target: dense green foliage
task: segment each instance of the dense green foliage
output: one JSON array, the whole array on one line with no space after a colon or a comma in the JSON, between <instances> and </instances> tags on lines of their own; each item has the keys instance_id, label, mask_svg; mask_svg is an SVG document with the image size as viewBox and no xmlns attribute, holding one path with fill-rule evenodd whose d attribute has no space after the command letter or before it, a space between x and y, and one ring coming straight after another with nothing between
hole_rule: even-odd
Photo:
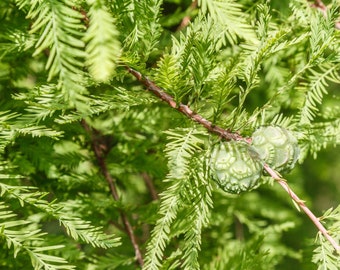
<instances>
[{"instance_id":1,"label":"dense green foliage","mask_svg":"<svg viewBox=\"0 0 340 270\"><path fill-rule=\"evenodd\" d=\"M260 125L277 124L290 130L298 140L301 151L299 162L291 173L283 175L290 185L322 219L333 238L339 243L340 237L339 177L340 111L340 33L334 25L339 15L339 0L328 1L326 16L307 0L276 1L254 0L199 0L193 3L189 0L4 0L0 5L0 269L139 269L144 261L144 270L174 269L338 269L340 262L330 243L317 230L309 219L295 209L287 193L268 176L262 176L260 188L238 195L228 194L221 190L211 178L207 161L213 145L219 141L218 137L173 109L149 92L126 70L126 66L136 69L173 97L216 125L247 137Z\"/></svg>"}]
</instances>

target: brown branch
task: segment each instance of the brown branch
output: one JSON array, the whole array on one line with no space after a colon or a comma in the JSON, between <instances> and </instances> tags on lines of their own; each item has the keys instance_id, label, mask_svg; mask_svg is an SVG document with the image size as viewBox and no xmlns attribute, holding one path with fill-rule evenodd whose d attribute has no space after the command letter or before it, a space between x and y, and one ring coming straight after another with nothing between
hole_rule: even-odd
<instances>
[{"instance_id":1,"label":"brown branch","mask_svg":"<svg viewBox=\"0 0 340 270\"><path fill-rule=\"evenodd\" d=\"M322 224L319 219L319 218L316 217L304 203L304 201L299 198L293 191L289 186L287 182L283 179L272 169L266 164L265 163L264 168L267 172L268 172L270 176L278 182L281 186L289 195L299 206L312 221L318 229L332 245L337 252L340 252L340 247L336 242L328 233L326 229Z\"/></svg>"},{"instance_id":2,"label":"brown branch","mask_svg":"<svg viewBox=\"0 0 340 270\"><path fill-rule=\"evenodd\" d=\"M145 184L149 191L151 195L152 200L158 200L159 198L158 199L158 194L152 181L151 177L145 172L144 171L141 175L143 179Z\"/></svg>"},{"instance_id":3,"label":"brown branch","mask_svg":"<svg viewBox=\"0 0 340 270\"><path fill-rule=\"evenodd\" d=\"M194 112L186 105L179 103L177 104L173 98L173 97L166 93L159 87L154 83L140 73L126 65L126 69L140 82L145 85L148 90L167 103L173 108L182 113L192 120L200 124L206 128L209 132L214 133L227 140L243 140L248 143L252 143L250 138L244 138L240 135L212 124L211 122ZM281 186L306 214L312 221L318 229L326 238L332 245L337 252L340 252L340 248L334 239L330 236L325 228L321 223L318 218L314 215L304 203L292 190L288 185L285 180L278 176L278 174L265 163L264 169L270 174L272 178L276 180Z\"/></svg>"},{"instance_id":4,"label":"brown branch","mask_svg":"<svg viewBox=\"0 0 340 270\"><path fill-rule=\"evenodd\" d=\"M110 174L108 170L104 156L104 152L103 149L107 150L105 144L103 144L103 137L98 130L94 129L89 126L85 120L82 120L81 123L86 132L90 135L91 139L91 145L98 163L100 170L103 175L109 186L110 191L111 195L115 201L119 201L119 195L117 191L116 187L114 183L115 181ZM132 227L126 214L122 211L120 211L120 215L124 225L125 230L129 237L134 249L135 253L135 257L139 265L142 267L144 263L140 249Z\"/></svg>"},{"instance_id":5,"label":"brown branch","mask_svg":"<svg viewBox=\"0 0 340 270\"><path fill-rule=\"evenodd\" d=\"M126 65L126 69L140 82L145 85L147 89L162 100L166 102L171 107L175 109L183 114L195 122L199 123L207 129L212 133L214 133L218 135L226 140L247 140L238 134L222 128L215 125L211 122L200 115L191 110L188 106L181 103L176 103L172 96L171 96L165 92L159 87L154 83L137 71L127 66Z\"/></svg>"}]
</instances>

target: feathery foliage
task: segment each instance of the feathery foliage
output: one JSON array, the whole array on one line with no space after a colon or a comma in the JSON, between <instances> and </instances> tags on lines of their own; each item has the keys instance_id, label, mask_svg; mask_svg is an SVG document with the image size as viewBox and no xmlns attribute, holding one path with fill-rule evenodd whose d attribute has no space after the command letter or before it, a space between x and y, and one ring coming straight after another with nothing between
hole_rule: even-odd
<instances>
[{"instance_id":1,"label":"feathery foliage","mask_svg":"<svg viewBox=\"0 0 340 270\"><path fill-rule=\"evenodd\" d=\"M340 257L336 254L334 254L332 247L320 233L318 233L316 241L320 245L314 250L314 254L312 260L312 261L318 265L318 269L337 269L340 264ZM330 233L334 236L336 241L339 241L339 233L340 223L339 214L340 208L339 206L335 209L330 209L324 213L321 219L325 222L326 221L332 221L331 225L329 228Z\"/></svg>"},{"instance_id":2,"label":"feathery foliage","mask_svg":"<svg viewBox=\"0 0 340 270\"><path fill-rule=\"evenodd\" d=\"M157 269L161 264L163 253L168 241L170 240L168 235L171 226L177 215L184 210L178 205L183 205L193 218L193 228L182 228L182 230L187 230L186 237L199 238L195 240L199 242L194 243L195 239L186 240L187 244L194 245L183 248L189 260L184 262L184 266L189 268L197 264L197 252L199 248L200 240L200 233L205 217L195 216L204 213L199 207L199 203L206 204L208 201L195 203L192 199L196 200L204 194L196 193L198 181L203 180L193 176L196 172L192 172L190 161L199 150L203 141L199 137L203 133L192 129L179 130L167 130L169 142L166 149L168 160L169 172L167 176L168 181L172 184L168 189L161 194L162 201L159 212L161 217L157 222L152 236L152 240L149 244L144 269Z\"/></svg>"},{"instance_id":3,"label":"feathery foliage","mask_svg":"<svg viewBox=\"0 0 340 270\"><path fill-rule=\"evenodd\" d=\"M89 19L89 27L84 38L88 42L86 50L88 55L87 60L90 73L96 81L106 81L111 78L118 58L120 53L120 45L118 39L117 41L118 32L115 27L113 18L105 6L105 2L100 0L96 1L88 1L91 5L88 13Z\"/></svg>"},{"instance_id":4,"label":"feathery foliage","mask_svg":"<svg viewBox=\"0 0 340 270\"><path fill-rule=\"evenodd\" d=\"M49 202L43 199L48 194L36 191L32 187L18 186L12 186L0 183L1 196L5 199L8 194L8 200L17 199L21 206L29 205L33 206L49 217L56 218L65 229L67 234L76 241L80 239L84 242L90 244L94 247L107 248L115 247L119 243L119 239L101 233L100 228L92 226L89 222L81 219L72 214L76 205L74 201L57 204L55 201ZM51 257L39 252L56 250L64 245L44 246L38 243L43 241L42 236L46 235L46 232L42 232L37 221L44 219L42 215L37 219L32 215L25 220L19 220L9 221L1 223L2 229L2 235L5 239L9 248L13 245L15 258L22 248L26 251L30 257L32 262L32 266L36 269L46 268L51 269L74 269L70 266L66 266L50 265L47 262L67 263L66 259L55 257ZM4 211L9 207L3 204L3 211L1 217L3 219L9 219L18 216L10 211ZM25 228L19 228L15 231L8 229L13 227L25 225ZM36 243L37 247L30 246L29 242Z\"/></svg>"},{"instance_id":5,"label":"feathery foliage","mask_svg":"<svg viewBox=\"0 0 340 270\"><path fill-rule=\"evenodd\" d=\"M219 189L210 177L209 164L210 147L222 139L209 132L218 127L247 139L260 125L278 125L290 130L298 140L301 151L298 165L291 173L283 176L292 188L320 218L330 235L339 244L339 189L340 99L338 90L340 85L339 0L331 0L324 6L318 1L299 0L285 1L217 0L211 1L161 0L7 0L0 3L0 268L13 269L223 269L281 269L298 268L339 269L339 256L329 241L313 226L312 222L297 212L289 197L274 180L264 173L260 188L238 195L228 194Z\"/></svg>"},{"instance_id":6,"label":"feathery foliage","mask_svg":"<svg viewBox=\"0 0 340 270\"><path fill-rule=\"evenodd\" d=\"M14 258L22 250L26 252L31 259L32 265L34 269L74 269L74 266L68 265L65 259L55 256L42 253L51 250L59 249L64 247L63 245L53 246L43 246L43 236L47 233L42 233L41 230L36 228L35 224L33 224L28 220L19 220L15 214L11 211L7 211L8 207L1 201L0 206L1 211L0 214L1 219L4 220L1 224L1 236L6 241L8 249L9 248L13 247ZM14 221L10 218L16 218ZM34 243L36 244L30 244L30 242ZM29 233L26 233L28 229Z\"/></svg>"},{"instance_id":7,"label":"feathery foliage","mask_svg":"<svg viewBox=\"0 0 340 270\"><path fill-rule=\"evenodd\" d=\"M85 78L82 69L85 56L84 49L84 43L81 39L83 32L84 26L81 21L83 17L81 13L75 9L73 1L59 1L59 0L43 2L35 0L17 0L19 8L28 7L27 18L32 19L33 23L31 27L30 33L38 35L33 56L40 54L45 50L48 50L48 60L45 67L48 71L47 81L51 81L53 77L58 76L58 83L57 87L61 89L65 100L69 102L79 110L86 110L86 100L82 95L86 90L83 82Z\"/></svg>"}]
</instances>

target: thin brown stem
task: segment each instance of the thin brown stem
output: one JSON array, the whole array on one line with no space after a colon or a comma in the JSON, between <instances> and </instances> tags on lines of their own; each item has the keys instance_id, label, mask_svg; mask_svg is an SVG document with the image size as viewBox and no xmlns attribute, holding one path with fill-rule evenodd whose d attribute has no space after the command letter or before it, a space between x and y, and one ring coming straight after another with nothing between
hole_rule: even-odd
<instances>
[{"instance_id":1,"label":"thin brown stem","mask_svg":"<svg viewBox=\"0 0 340 270\"><path fill-rule=\"evenodd\" d=\"M272 169L266 164L265 163L264 168L267 172L268 172L270 176L278 182L281 186L305 213L312 221L318 229L324 236L332 245L337 252L340 252L340 247L337 243L328 233L326 229L322 224L319 219L315 216L305 204L304 201L299 198L293 191L289 186L287 182L283 179Z\"/></svg>"},{"instance_id":2,"label":"thin brown stem","mask_svg":"<svg viewBox=\"0 0 340 270\"><path fill-rule=\"evenodd\" d=\"M237 240L243 241L244 239L244 225L239 219L236 215L234 219L235 221L235 235L236 239L239 239Z\"/></svg>"},{"instance_id":3,"label":"thin brown stem","mask_svg":"<svg viewBox=\"0 0 340 270\"><path fill-rule=\"evenodd\" d=\"M162 100L169 104L169 106L175 109L183 114L192 120L200 124L206 128L209 132L214 133L227 140L243 140L251 144L251 139L247 138L244 138L240 135L224 129L213 124L209 121L198 114L194 112L186 105L180 103L176 103L172 96L168 94L154 83L137 71L127 66L126 65L126 69L151 92ZM306 214L312 221L318 229L326 238L332 245L337 252L340 252L340 248L334 239L330 236L325 228L321 223L319 219L314 215L304 203L293 191L288 185L285 180L278 176L278 174L265 163L264 169L270 174L272 178L276 180L281 186Z\"/></svg>"},{"instance_id":4,"label":"thin brown stem","mask_svg":"<svg viewBox=\"0 0 340 270\"><path fill-rule=\"evenodd\" d=\"M89 126L85 120L82 120L81 123L86 132L90 135L91 139L91 145L98 163L100 170L108 184L110 191L111 195L115 201L119 201L119 195L115 185L115 181L109 172L106 163L104 156L103 148L108 148L103 145L103 140L101 135L98 130L93 129ZM125 230L129 237L134 249L135 253L135 257L138 264L142 267L144 263L143 259L138 243L137 238L135 237L133 229L126 214L122 211L120 211L120 214Z\"/></svg>"},{"instance_id":5,"label":"thin brown stem","mask_svg":"<svg viewBox=\"0 0 340 270\"><path fill-rule=\"evenodd\" d=\"M165 92L153 82L143 75L137 71L129 67L125 67L129 72L150 91L159 98L167 103L171 107L180 112L195 122L199 123L207 129L212 133L214 133L218 135L226 140L246 140L238 134L222 128L215 125L211 122L195 112L191 110L188 106L181 103L176 103L173 97Z\"/></svg>"},{"instance_id":6,"label":"thin brown stem","mask_svg":"<svg viewBox=\"0 0 340 270\"><path fill-rule=\"evenodd\" d=\"M158 194L154 185L150 176L150 175L145 172L144 171L141 175L145 183L145 184L149 191L151 196L152 200L158 200Z\"/></svg>"},{"instance_id":7,"label":"thin brown stem","mask_svg":"<svg viewBox=\"0 0 340 270\"><path fill-rule=\"evenodd\" d=\"M314 3L315 4L310 5L313 7L317 9L326 17L327 15L327 8L324 3L320 0L315 0Z\"/></svg>"},{"instance_id":8,"label":"thin brown stem","mask_svg":"<svg viewBox=\"0 0 340 270\"><path fill-rule=\"evenodd\" d=\"M183 29L188 26L191 20L191 16L189 15L188 15L184 17L181 22L178 28L177 27L177 31L179 31ZM189 13L190 13L197 8L198 2L197 0L193 1L188 9Z\"/></svg>"}]
</instances>

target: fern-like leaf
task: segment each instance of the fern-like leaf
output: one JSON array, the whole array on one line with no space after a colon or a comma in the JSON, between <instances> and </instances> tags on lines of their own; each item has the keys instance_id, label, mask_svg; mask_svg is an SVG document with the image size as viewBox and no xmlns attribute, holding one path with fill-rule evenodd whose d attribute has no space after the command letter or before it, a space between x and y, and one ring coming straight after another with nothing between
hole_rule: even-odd
<instances>
[{"instance_id":1,"label":"fern-like leaf","mask_svg":"<svg viewBox=\"0 0 340 270\"><path fill-rule=\"evenodd\" d=\"M29 9L27 18L34 20L30 33L39 33L40 35L35 45L36 49L34 55L35 56L41 53L45 50L48 50L48 59L45 68L49 70L48 80L51 80L54 76L59 76L59 82L58 86L62 89L65 99L69 101L70 105L75 106L82 111L86 110L86 99L83 95L86 91L84 85L83 62L84 64L85 53L83 49L86 46L82 40L82 30L84 27L82 23L83 15L74 8L72 1L62 0L43 1L33 0L18 0L18 5L22 8L28 5Z\"/></svg>"},{"instance_id":2,"label":"fern-like leaf","mask_svg":"<svg viewBox=\"0 0 340 270\"><path fill-rule=\"evenodd\" d=\"M340 84L340 77L339 72L340 64L333 65L325 64L320 66L318 71L310 69L310 75L307 82L300 85L302 86L299 88L305 90L305 101L301 109L300 116L300 124L310 124L313 120L317 114L319 110L318 105L322 103L323 98L327 93L328 82L332 82Z\"/></svg>"},{"instance_id":3,"label":"fern-like leaf","mask_svg":"<svg viewBox=\"0 0 340 270\"><path fill-rule=\"evenodd\" d=\"M221 33L221 37L227 41L231 44L237 43L237 39L240 38L256 43L257 39L254 30L252 26L247 20L249 19L242 10L242 6L234 0L226 0L228 1L216 0L211 1L209 0L199 0L198 3L200 7L203 14L209 13L211 17L215 22L215 23L220 25L226 30Z\"/></svg>"},{"instance_id":4,"label":"fern-like leaf","mask_svg":"<svg viewBox=\"0 0 340 270\"><path fill-rule=\"evenodd\" d=\"M157 0L146 0L144 1L130 1L130 7L131 11L130 15L132 19L132 28L130 32L126 37L123 43L123 47L124 51L130 51L130 54L126 56L129 60L127 61L133 62L141 58L145 61L149 58L150 54L155 50L162 32L159 21L160 13L160 8L163 1ZM135 54L139 50L140 55Z\"/></svg>"},{"instance_id":5,"label":"fern-like leaf","mask_svg":"<svg viewBox=\"0 0 340 270\"><path fill-rule=\"evenodd\" d=\"M336 119L331 121L320 123L315 123L309 126L309 129L302 134L301 141L300 139L302 150L300 155L300 159L303 160L309 152L316 158L317 154L320 150L325 148L328 146L334 146L340 144L340 119Z\"/></svg>"},{"instance_id":6,"label":"fern-like leaf","mask_svg":"<svg viewBox=\"0 0 340 270\"><path fill-rule=\"evenodd\" d=\"M210 177L205 169L205 159L202 160L196 164L200 165L193 169L192 176L193 183L190 196L191 198L189 203L187 219L188 224L185 229L184 239L183 254L179 262L183 269L200 269L198 258L199 258L199 253L201 249L201 236L203 228L209 223L210 214L210 210L213 204L212 199L212 187L207 180Z\"/></svg>"},{"instance_id":7,"label":"fern-like leaf","mask_svg":"<svg viewBox=\"0 0 340 270\"><path fill-rule=\"evenodd\" d=\"M99 0L92 0L94 1L89 1L91 6L88 15L90 20L88 29L84 37L85 42L87 42L86 48L87 56L87 63L90 73L95 80L100 81L105 81L109 80L113 73L116 65L117 60L120 54L120 44L117 39L118 35L115 25L115 21L105 6L105 1Z\"/></svg>"},{"instance_id":8,"label":"fern-like leaf","mask_svg":"<svg viewBox=\"0 0 340 270\"><path fill-rule=\"evenodd\" d=\"M43 252L60 249L63 248L63 245L51 246L45 246L43 245L45 233L44 233L39 229L32 229L35 227L30 220L10 220L18 216L8 209L8 207L4 202L0 202L0 235L7 243L7 247L9 248L13 247L14 251L14 257L16 257L19 252L26 252L30 256L32 265L34 269L41 269L41 268L54 270L55 269L74 269L75 267L69 264L64 258L48 255ZM35 247L34 244L39 243L39 247Z\"/></svg>"},{"instance_id":9,"label":"fern-like leaf","mask_svg":"<svg viewBox=\"0 0 340 270\"><path fill-rule=\"evenodd\" d=\"M319 231L316 238L316 241L319 246L314 250L314 255L311 261L318 265L318 270L334 270L339 269L340 263L340 253L334 253L334 248L325 238ZM340 205L334 209L330 209L325 212L321 220L328 223L328 232L333 236L335 241L340 242Z\"/></svg>"},{"instance_id":10,"label":"fern-like leaf","mask_svg":"<svg viewBox=\"0 0 340 270\"><path fill-rule=\"evenodd\" d=\"M112 235L107 235L101 232L101 228L91 225L90 222L85 221L73 215L64 214L69 212L64 210L73 206L74 206L74 202L67 203L67 202L58 204L55 202L48 202L42 199L42 197L46 196L46 193L36 192L30 192L30 188L26 187L15 187L7 185L0 183L1 194L9 193L20 201L22 206L25 204L29 204L43 211L49 215L59 220L60 224L61 224L65 227L67 234L76 240L80 239L85 242L90 244L95 247L108 248L114 247L119 245L119 238L113 238Z\"/></svg>"},{"instance_id":11,"label":"fern-like leaf","mask_svg":"<svg viewBox=\"0 0 340 270\"><path fill-rule=\"evenodd\" d=\"M176 218L180 202L184 198L187 191L186 187L186 182L190 174L190 160L200 148L203 141L198 136L202 135L202 133L193 129L175 129L166 132L170 141L167 145L166 153L167 152L169 171L166 181L170 181L172 184L167 190L162 193L162 200L159 211L160 218L158 219L151 236L151 239L147 247L144 269L153 270L157 270L162 264L164 250L167 244L170 240L170 226L174 219Z\"/></svg>"}]
</instances>

